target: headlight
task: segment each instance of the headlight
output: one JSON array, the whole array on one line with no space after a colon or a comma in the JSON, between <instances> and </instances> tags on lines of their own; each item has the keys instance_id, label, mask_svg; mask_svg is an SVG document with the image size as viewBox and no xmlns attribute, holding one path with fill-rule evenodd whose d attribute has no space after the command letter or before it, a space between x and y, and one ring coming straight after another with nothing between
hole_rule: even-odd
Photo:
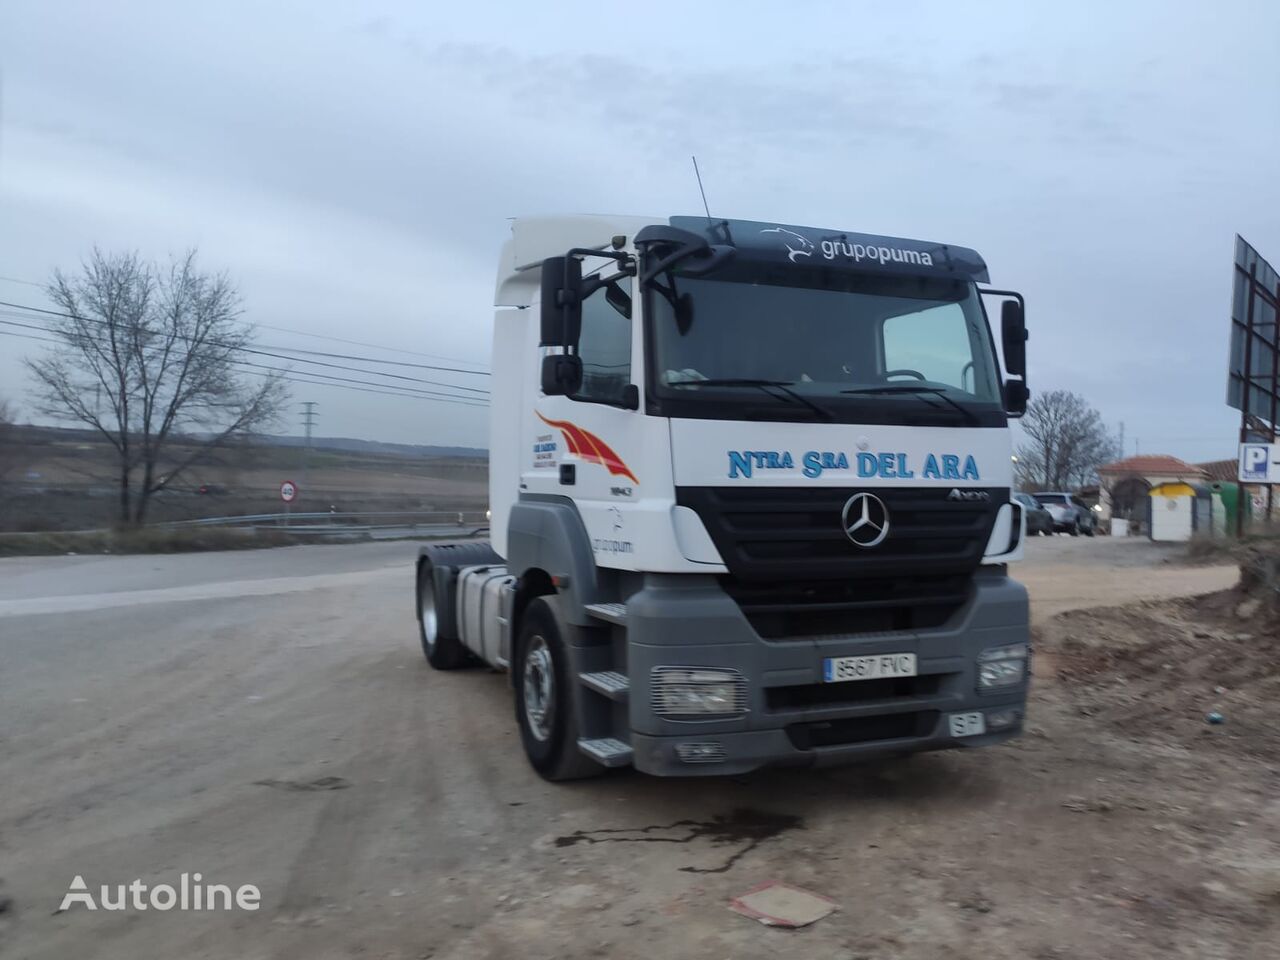
<instances>
[{"instance_id":1,"label":"headlight","mask_svg":"<svg viewBox=\"0 0 1280 960\"><path fill-rule=\"evenodd\" d=\"M1024 642L986 649L977 658L978 690L984 690L1020 684L1025 680L1028 646Z\"/></svg>"},{"instance_id":2,"label":"headlight","mask_svg":"<svg viewBox=\"0 0 1280 960\"><path fill-rule=\"evenodd\" d=\"M744 713L746 709L746 686L744 677L737 670L709 668L660 666L653 668L651 675L651 702L655 714L666 717L688 717L709 718L713 716L730 716Z\"/></svg>"}]
</instances>

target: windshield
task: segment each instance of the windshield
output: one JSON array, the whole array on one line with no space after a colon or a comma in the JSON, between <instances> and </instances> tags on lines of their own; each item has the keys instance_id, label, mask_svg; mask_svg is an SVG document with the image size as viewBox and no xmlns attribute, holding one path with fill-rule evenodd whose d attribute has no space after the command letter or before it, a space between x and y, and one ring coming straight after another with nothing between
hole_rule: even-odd
<instances>
[{"instance_id":1,"label":"windshield","mask_svg":"<svg viewBox=\"0 0 1280 960\"><path fill-rule=\"evenodd\" d=\"M811 418L816 416L850 422L955 422L959 419L1003 425L1000 388L985 317L974 285L963 281L876 277L819 270L763 270L757 266L719 271L713 278L667 277L649 296L652 340L651 391L673 416Z\"/></svg>"},{"instance_id":2,"label":"windshield","mask_svg":"<svg viewBox=\"0 0 1280 960\"><path fill-rule=\"evenodd\" d=\"M1070 503L1068 495L1063 494L1037 494L1036 499L1042 506L1064 506Z\"/></svg>"}]
</instances>

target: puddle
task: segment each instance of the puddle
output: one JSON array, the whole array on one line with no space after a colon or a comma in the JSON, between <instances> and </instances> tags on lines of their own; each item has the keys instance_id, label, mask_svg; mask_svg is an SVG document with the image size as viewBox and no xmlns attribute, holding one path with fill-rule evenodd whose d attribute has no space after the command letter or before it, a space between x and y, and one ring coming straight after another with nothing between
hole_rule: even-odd
<instances>
[{"instance_id":1,"label":"puddle","mask_svg":"<svg viewBox=\"0 0 1280 960\"><path fill-rule=\"evenodd\" d=\"M556 846L562 848L583 844L610 843L660 843L687 844L705 840L713 846L739 846L722 864L714 867L680 867L680 871L692 873L725 873L740 859L766 841L790 830L803 828L802 818L796 816L744 809L737 809L727 815L716 815L705 821L685 820L634 828L609 828L581 831L555 838Z\"/></svg>"},{"instance_id":2,"label":"puddle","mask_svg":"<svg viewBox=\"0 0 1280 960\"><path fill-rule=\"evenodd\" d=\"M300 781L267 779L253 782L258 785L279 789L298 792L304 792L345 789L351 786L350 782L341 777L333 776L325 776L309 782Z\"/></svg>"}]
</instances>

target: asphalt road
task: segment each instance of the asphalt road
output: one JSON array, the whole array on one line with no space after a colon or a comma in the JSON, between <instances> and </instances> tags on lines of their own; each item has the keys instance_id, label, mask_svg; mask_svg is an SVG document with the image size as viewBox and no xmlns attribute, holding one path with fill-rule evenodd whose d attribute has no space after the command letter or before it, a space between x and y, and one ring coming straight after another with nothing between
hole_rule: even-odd
<instances>
[{"instance_id":1,"label":"asphalt road","mask_svg":"<svg viewBox=\"0 0 1280 960\"><path fill-rule=\"evenodd\" d=\"M774 957L781 949L814 956L988 957L1148 955L1135 948L1130 918L1098 919L1089 905L1048 899L1063 871L1078 870L1079 822L1045 798L1078 791L1124 757L1079 749L1062 758L1031 738L991 751L961 751L848 770L764 774L727 781L662 781L628 772L556 787L533 775L521 753L505 678L483 670L435 674L421 658L411 609L412 543L394 542L171 556L0 559L0 955L25 958L108 957ZM1020 574L1032 587L1038 616L1079 605L1220 589L1234 580L1232 569L1172 566L1148 543L1056 539L1033 542ZM89 884L176 883L181 872L200 872L207 882L257 885L262 906L255 912L56 911L75 875ZM727 899L773 877L801 884L837 899L842 910L796 935L768 929L725 910ZM1157 852L1138 862L1154 873L1166 868ZM1035 893L1043 916L1019 903Z\"/></svg>"}]
</instances>

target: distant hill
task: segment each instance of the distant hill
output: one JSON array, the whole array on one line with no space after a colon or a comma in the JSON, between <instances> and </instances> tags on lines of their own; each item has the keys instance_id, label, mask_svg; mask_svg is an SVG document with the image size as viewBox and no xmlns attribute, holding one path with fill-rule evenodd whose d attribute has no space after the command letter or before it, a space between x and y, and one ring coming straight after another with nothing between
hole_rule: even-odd
<instances>
[{"instance_id":1,"label":"distant hill","mask_svg":"<svg viewBox=\"0 0 1280 960\"><path fill-rule=\"evenodd\" d=\"M349 452L390 455L421 458L453 457L488 458L488 449L464 447L408 444L374 441L351 438L312 437L312 448ZM298 447L306 445L305 438L294 436L261 436L254 441L262 444L286 447Z\"/></svg>"},{"instance_id":2,"label":"distant hill","mask_svg":"<svg viewBox=\"0 0 1280 960\"><path fill-rule=\"evenodd\" d=\"M480 448L393 443L349 438L312 437L312 447L316 449L420 459L443 458L472 458L487 459L488 449ZM25 439L52 442L102 443L101 435L89 429L30 425L19 426ZM303 437L262 435L249 439L249 443L261 446L287 447L291 448L304 446L306 442ZM202 434L194 434L198 439Z\"/></svg>"}]
</instances>

